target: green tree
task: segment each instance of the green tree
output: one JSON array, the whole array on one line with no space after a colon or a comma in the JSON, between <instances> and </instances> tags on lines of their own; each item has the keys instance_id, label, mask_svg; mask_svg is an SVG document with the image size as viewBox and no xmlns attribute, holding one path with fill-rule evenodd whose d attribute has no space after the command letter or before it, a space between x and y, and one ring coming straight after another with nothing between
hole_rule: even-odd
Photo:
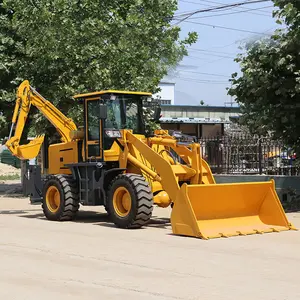
<instances>
[{"instance_id":1,"label":"green tree","mask_svg":"<svg viewBox=\"0 0 300 300\"><path fill-rule=\"evenodd\" d=\"M103 0L99 1L57 0L4 0L0 7L0 14L1 18L0 27L1 40L0 61L6 61L2 69L0 63L0 90L1 104L0 108L7 117L11 118L15 89L23 79L27 79L41 94L54 103L65 113L79 123L81 113L71 97L75 94L103 89L121 89L140 90L156 92L159 81L187 54L186 46L190 45L197 40L197 34L193 32L189 33L186 38L180 39L180 28L171 26L170 21L177 8L177 0ZM44 129L45 124L42 116L35 116L35 127ZM8 110L2 109L6 105Z\"/></svg>"},{"instance_id":2,"label":"green tree","mask_svg":"<svg viewBox=\"0 0 300 300\"><path fill-rule=\"evenodd\" d=\"M18 78L17 74L18 66L18 61L22 60L23 56L23 47L21 43L21 39L17 35L12 25L12 20L13 12L9 9L2 6L2 1L0 1L0 136L2 137L7 133L9 125L7 122L7 116L11 117L12 111L12 107L15 95L15 88L18 83Z\"/></svg>"},{"instance_id":3,"label":"green tree","mask_svg":"<svg viewBox=\"0 0 300 300\"><path fill-rule=\"evenodd\" d=\"M285 24L286 28L277 31L269 38L265 38L246 45L244 54L239 55L236 60L240 64L242 74L239 78L236 73L232 75L232 88L229 89L229 94L236 97L237 101L240 105L242 113L241 122L249 126L252 132L262 134L271 133L274 138L278 138L283 140L290 146L299 146L300 138L300 58L299 54L300 44L300 2L295 0L277 0L273 2L280 8L277 12L273 13L279 23Z\"/></svg>"}]
</instances>

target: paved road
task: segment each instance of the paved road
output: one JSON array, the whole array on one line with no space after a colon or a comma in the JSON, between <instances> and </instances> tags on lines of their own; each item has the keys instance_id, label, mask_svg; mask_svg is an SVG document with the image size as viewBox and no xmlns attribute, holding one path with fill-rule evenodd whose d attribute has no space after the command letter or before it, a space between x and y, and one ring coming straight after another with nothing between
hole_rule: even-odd
<instances>
[{"instance_id":1,"label":"paved road","mask_svg":"<svg viewBox=\"0 0 300 300\"><path fill-rule=\"evenodd\" d=\"M252 300L291 300L300 299L300 231L295 231L224 239L204 240L173 236L167 216L171 212L167 209L156 209L152 223L148 228L137 230L124 230L118 229L108 222L105 214L93 211L81 211L78 222L68 223L51 222L44 219L39 206L29 205L27 199L0 198L0 299L19 300L51 300L129 299L134 300L155 299L176 299L231 300L235 299ZM300 228L300 214L287 214L291 222Z\"/></svg>"}]
</instances>

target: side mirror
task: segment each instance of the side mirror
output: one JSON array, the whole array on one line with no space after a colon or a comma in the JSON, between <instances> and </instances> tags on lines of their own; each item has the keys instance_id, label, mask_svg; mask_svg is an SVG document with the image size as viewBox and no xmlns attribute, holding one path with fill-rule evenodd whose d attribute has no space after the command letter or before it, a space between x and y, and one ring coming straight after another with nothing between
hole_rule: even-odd
<instances>
[{"instance_id":1,"label":"side mirror","mask_svg":"<svg viewBox=\"0 0 300 300\"><path fill-rule=\"evenodd\" d=\"M161 107L156 107L155 110L154 115L154 119L153 117L154 122L159 122L161 115Z\"/></svg>"},{"instance_id":2,"label":"side mirror","mask_svg":"<svg viewBox=\"0 0 300 300\"><path fill-rule=\"evenodd\" d=\"M105 104L101 104L100 107L100 119L107 119L107 106Z\"/></svg>"}]
</instances>

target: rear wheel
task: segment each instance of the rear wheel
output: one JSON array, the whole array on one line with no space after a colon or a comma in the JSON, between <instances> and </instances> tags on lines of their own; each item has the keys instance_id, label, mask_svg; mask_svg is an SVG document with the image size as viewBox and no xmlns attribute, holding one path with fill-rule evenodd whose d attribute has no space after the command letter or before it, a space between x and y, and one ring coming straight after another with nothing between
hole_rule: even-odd
<instances>
[{"instance_id":1,"label":"rear wheel","mask_svg":"<svg viewBox=\"0 0 300 300\"><path fill-rule=\"evenodd\" d=\"M152 215L153 207L153 195L148 184L143 176L134 174L121 174L116 177L110 186L108 193L107 205L107 209L110 216L115 225L121 228L139 228L145 225L149 222Z\"/></svg>"},{"instance_id":2,"label":"rear wheel","mask_svg":"<svg viewBox=\"0 0 300 300\"><path fill-rule=\"evenodd\" d=\"M76 183L69 176L59 175L53 175L55 176L50 176L44 185L43 192L43 197L42 208L45 215L47 219L55 221L66 221L73 220L75 217L79 208L78 189L77 191Z\"/></svg>"}]
</instances>

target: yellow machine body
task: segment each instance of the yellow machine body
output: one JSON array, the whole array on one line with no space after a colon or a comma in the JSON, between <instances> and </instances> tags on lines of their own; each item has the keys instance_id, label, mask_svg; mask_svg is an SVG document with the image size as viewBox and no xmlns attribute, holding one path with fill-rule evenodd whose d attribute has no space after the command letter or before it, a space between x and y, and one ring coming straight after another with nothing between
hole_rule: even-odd
<instances>
[{"instance_id":1,"label":"yellow machine body","mask_svg":"<svg viewBox=\"0 0 300 300\"><path fill-rule=\"evenodd\" d=\"M207 163L201 158L199 145L195 144L180 146L172 137L165 135L159 138L151 138L152 144L152 149L129 133L127 133L127 140L137 147L134 154L144 168L143 173L152 185L152 190L164 190L154 197L154 201L158 206L165 207L174 202L171 214L171 222L173 234L191 236L205 239L285 231L295 229L288 220L276 192L274 181L265 182L217 184ZM188 166L176 163L162 154L170 150L169 146L182 155L181 157L188 161ZM130 158L132 163L138 166L138 162ZM183 183L180 187L179 182L188 181L190 183Z\"/></svg>"},{"instance_id":2,"label":"yellow machine body","mask_svg":"<svg viewBox=\"0 0 300 300\"><path fill-rule=\"evenodd\" d=\"M102 138L104 122L100 119L94 123L100 131L99 138L94 138L89 129L89 104L103 96L104 92L98 92L74 96L77 98L85 98L85 129L79 133L74 122L66 117L33 89L29 85L27 80L20 86L17 96L17 101L13 118L13 125L18 120L14 136L11 135L6 144L12 153L22 159L28 159L36 156L40 149L44 137L38 137L28 145L20 146L19 141L27 116L31 104L35 105L57 129L61 136L61 143L50 145L48 150L49 158L48 174L58 175L63 174L73 174L70 165L74 164L77 168L81 164L88 168L90 163L101 162L108 166L116 165L120 173L142 175L150 187L153 198L153 203L161 207L172 206L171 219L172 230L174 234L196 237L205 239L284 231L295 229L288 221L275 189L274 181L264 182L221 184L217 184L208 164L202 157L200 145L192 141L181 142L174 136L163 130L156 130L153 136L147 138L144 134L135 133L130 129L119 129L120 136L114 140L109 148L101 152L104 148L104 143ZM123 208L132 206L130 193L126 187L119 187L117 195L113 195L114 206L119 207L121 220L130 214ZM56 203L54 193L55 187L51 187L46 195L49 203ZM100 149L97 155L89 154L90 149ZM128 92L128 94L145 95L151 95L146 93ZM93 176L100 170L94 169L88 176ZM87 185L94 179L90 177L85 179ZM110 182L106 182L102 189L106 189ZM127 204L121 209L122 200ZM94 203L92 199L88 199L87 203ZM81 176L76 186L81 184ZM114 90L107 93L119 93Z\"/></svg>"},{"instance_id":3,"label":"yellow machine body","mask_svg":"<svg viewBox=\"0 0 300 300\"><path fill-rule=\"evenodd\" d=\"M77 163L78 161L78 145L77 141L73 141L71 142L62 143L51 145L49 147L49 163L48 173L51 174L71 174L71 172L69 168L65 167L65 164L73 163Z\"/></svg>"}]
</instances>

